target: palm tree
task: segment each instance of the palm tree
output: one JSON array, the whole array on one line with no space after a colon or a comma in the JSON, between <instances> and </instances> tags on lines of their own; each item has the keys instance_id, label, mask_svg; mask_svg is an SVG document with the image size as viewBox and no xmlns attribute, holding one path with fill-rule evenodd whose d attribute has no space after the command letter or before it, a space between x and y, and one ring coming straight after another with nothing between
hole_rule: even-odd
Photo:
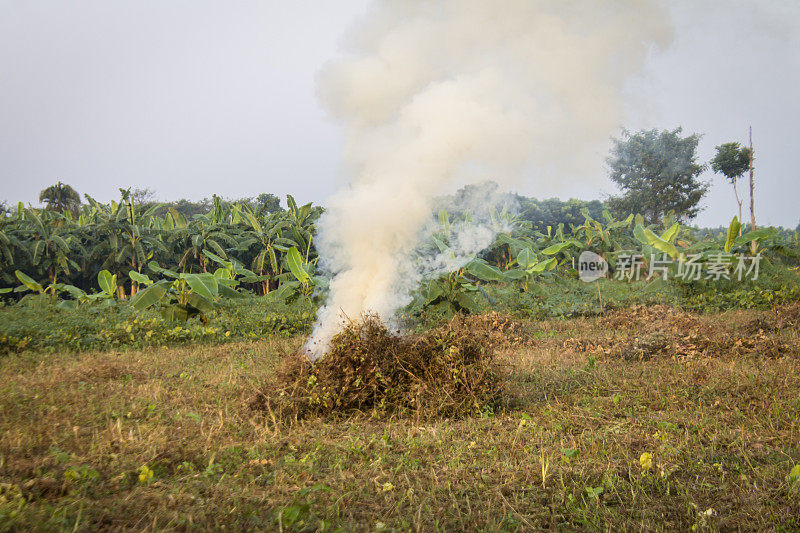
<instances>
[{"instance_id":1,"label":"palm tree","mask_svg":"<svg viewBox=\"0 0 800 533\"><path fill-rule=\"evenodd\" d=\"M68 211L77 216L79 212L81 203L80 195L70 186L59 181L57 184L46 188L40 192L39 201L46 204L46 210L56 211L63 214Z\"/></svg>"}]
</instances>

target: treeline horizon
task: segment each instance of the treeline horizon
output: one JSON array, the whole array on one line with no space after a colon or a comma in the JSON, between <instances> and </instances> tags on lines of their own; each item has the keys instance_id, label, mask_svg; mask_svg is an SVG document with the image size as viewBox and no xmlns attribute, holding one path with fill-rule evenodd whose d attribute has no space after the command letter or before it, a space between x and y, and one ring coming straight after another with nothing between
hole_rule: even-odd
<instances>
[{"instance_id":1,"label":"treeline horizon","mask_svg":"<svg viewBox=\"0 0 800 533\"><path fill-rule=\"evenodd\" d=\"M584 219L583 212L585 208L593 218L601 218L603 211L607 210L619 218L624 218L627 212L617 212L612 202L597 199L587 200L576 198L563 199L555 196L541 199L536 197L523 195L517 192L495 193L499 188L495 182L488 181L477 185L467 185L452 194L438 198L433 207L437 208L449 198L454 198L472 188L489 188L491 194L499 198L499 203L511 209L523 219L531 223L534 229L541 231L549 227L556 228L560 223L567 227L583 224ZM170 200L161 200L156 197L157 191L150 189L129 188L131 199L134 205L145 209L160 206L154 213L163 216L171 207L189 220L196 215L206 215L214 209L215 198L219 198L222 205L227 208L233 205L246 205L255 212L264 215L282 212L288 208L280 197L272 193L262 193L256 196L228 197L214 195L197 200L182 198ZM727 230L728 225L702 226L686 223L686 225L698 231L716 234ZM14 214L19 203L12 204L7 201L0 201L0 217ZM800 231L800 220L795 228L778 225L773 227L787 231ZM77 206L88 206L91 194L85 193L79 196L86 202L82 201ZM28 202L27 208L47 210L49 206L33 206ZM325 209L324 204L315 204L318 208Z\"/></svg>"}]
</instances>

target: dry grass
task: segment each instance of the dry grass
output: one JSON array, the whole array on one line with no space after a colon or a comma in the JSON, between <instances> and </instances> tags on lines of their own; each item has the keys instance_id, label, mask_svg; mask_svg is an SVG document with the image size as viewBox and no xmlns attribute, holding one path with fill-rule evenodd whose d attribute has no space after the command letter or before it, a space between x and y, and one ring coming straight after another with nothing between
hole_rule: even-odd
<instances>
[{"instance_id":1,"label":"dry grass","mask_svg":"<svg viewBox=\"0 0 800 533\"><path fill-rule=\"evenodd\" d=\"M513 335L532 341L497 348L512 370L505 383L521 403L510 409L468 418L419 422L408 416L363 414L309 418L288 426L249 406L255 393L299 347L301 339L139 352L43 356L29 353L0 360L0 530L253 530L409 530L413 531L571 529L656 530L790 530L800 528L800 486L787 478L792 466L800 462L800 365L798 333L785 311L727 313L717 316L649 315L640 310L613 317L529 323ZM626 358L614 349L662 330L674 343L694 333L713 342L695 351L672 353L673 343L662 346L645 358ZM652 455L652 466L644 470L639 459L644 452ZM754 320L770 325L751 331ZM772 344L790 347L772 352Z\"/></svg>"},{"instance_id":2,"label":"dry grass","mask_svg":"<svg viewBox=\"0 0 800 533\"><path fill-rule=\"evenodd\" d=\"M293 421L313 415L348 414L369 412L373 415L409 415L417 421L449 417L473 416L498 407L507 400L499 367L496 363L490 327L477 327L476 321L458 317L446 325L423 333L405 336L388 330L377 316L366 316L361 321L349 323L344 330L333 338L330 352L318 361L310 362L302 352L288 359L277 375L270 378L253 403L254 408L265 410L279 421Z\"/></svg>"}]
</instances>

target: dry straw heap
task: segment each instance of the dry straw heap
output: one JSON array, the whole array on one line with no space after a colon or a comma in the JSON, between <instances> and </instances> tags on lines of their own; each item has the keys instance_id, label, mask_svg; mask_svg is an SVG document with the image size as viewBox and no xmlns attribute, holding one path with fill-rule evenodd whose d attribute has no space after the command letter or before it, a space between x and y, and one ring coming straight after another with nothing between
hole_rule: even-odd
<instances>
[{"instance_id":1,"label":"dry straw heap","mask_svg":"<svg viewBox=\"0 0 800 533\"><path fill-rule=\"evenodd\" d=\"M390 331L376 316L366 316L362 320L352 322L333 339L329 353L313 363L302 354L293 355L279 371L276 380L259 393L253 403L255 408L264 409L281 421L291 421L315 415L364 412L405 415L420 419L469 416L496 409L506 398L499 364L496 359L489 331L473 328L460 317L446 325L421 334L405 335Z\"/></svg>"}]
</instances>

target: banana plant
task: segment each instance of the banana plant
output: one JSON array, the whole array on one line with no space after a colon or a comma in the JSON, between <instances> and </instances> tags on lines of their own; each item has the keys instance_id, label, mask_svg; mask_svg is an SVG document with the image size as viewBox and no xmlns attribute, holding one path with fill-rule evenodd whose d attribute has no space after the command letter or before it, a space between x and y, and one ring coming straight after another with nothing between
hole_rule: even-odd
<instances>
[{"instance_id":1,"label":"banana plant","mask_svg":"<svg viewBox=\"0 0 800 533\"><path fill-rule=\"evenodd\" d=\"M480 293L486 295L485 291L464 275L464 268L433 279L427 280L419 290L416 299L416 306L428 309L432 309L446 317L450 317L459 312L470 313L480 312L480 307L474 298Z\"/></svg>"},{"instance_id":2,"label":"banana plant","mask_svg":"<svg viewBox=\"0 0 800 533\"><path fill-rule=\"evenodd\" d=\"M520 280L523 284L523 289L526 293L529 290L531 281L536 277L547 271L556 269L558 262L554 256L544 260L540 260L532 248L527 247L520 250L515 259L512 261L512 265L516 265L516 268L511 268L503 273L504 278L511 280ZM552 255L562 250L552 251Z\"/></svg>"},{"instance_id":3,"label":"banana plant","mask_svg":"<svg viewBox=\"0 0 800 533\"><path fill-rule=\"evenodd\" d=\"M308 203L300 207L297 206L295 199L291 195L287 195L287 204L289 208L286 214L288 219L292 221L293 225L303 230L309 230L314 218L314 211L312 207L312 203Z\"/></svg>"},{"instance_id":4,"label":"banana plant","mask_svg":"<svg viewBox=\"0 0 800 533\"><path fill-rule=\"evenodd\" d=\"M55 299L57 294L63 292L71 295L71 300L61 300L56 307L67 308L74 308L81 304L101 302L105 305L113 305L116 292L116 276L112 276L108 271L101 271L97 278L102 292L89 294L79 288L69 284L59 283L52 283L45 287L18 269L15 274L21 284L13 292L24 292L29 291ZM0 292L7 293L11 289Z\"/></svg>"},{"instance_id":5,"label":"banana plant","mask_svg":"<svg viewBox=\"0 0 800 533\"><path fill-rule=\"evenodd\" d=\"M196 316L204 323L208 322L207 314L218 306L224 298L237 298L241 296L235 289L236 281L206 273L177 273L152 262L147 267L152 271L167 278L157 281L152 280L149 276L133 271L129 274L132 280L146 287L137 292L130 300L130 304L134 309L142 310L157 306L165 320L183 322Z\"/></svg>"},{"instance_id":6,"label":"banana plant","mask_svg":"<svg viewBox=\"0 0 800 533\"><path fill-rule=\"evenodd\" d=\"M284 231L291 227L290 221L283 219L281 213L275 213L268 215L262 219L247 206L243 206L241 210L242 219L248 228L243 237L236 248L237 251L255 254L249 268L259 276L269 276L260 284L263 295L270 291L270 280L278 281L278 277L283 274L283 264L280 260L280 255L287 252L291 247L298 245L295 241L284 236Z\"/></svg>"},{"instance_id":7,"label":"banana plant","mask_svg":"<svg viewBox=\"0 0 800 533\"><path fill-rule=\"evenodd\" d=\"M54 282L45 287L26 274L16 269L15 274L21 285L14 289L14 292L21 292L30 291L42 295L47 295L51 297L55 296L58 289L58 287Z\"/></svg>"},{"instance_id":8,"label":"banana plant","mask_svg":"<svg viewBox=\"0 0 800 533\"><path fill-rule=\"evenodd\" d=\"M623 237L629 229L634 221L634 215L630 215L624 220L616 220L607 209L603 211L603 217L606 225L591 217L588 210L584 208L581 212L585 219L584 224L574 229L572 238L577 240L576 248L592 249L604 258L608 255L625 247Z\"/></svg>"},{"instance_id":9,"label":"banana plant","mask_svg":"<svg viewBox=\"0 0 800 533\"><path fill-rule=\"evenodd\" d=\"M17 258L23 247L19 232L12 223L11 216L6 219L0 218L0 272L2 275L0 279L7 283L12 283L14 279L9 275L12 267L19 264Z\"/></svg>"},{"instance_id":10,"label":"banana plant","mask_svg":"<svg viewBox=\"0 0 800 533\"><path fill-rule=\"evenodd\" d=\"M286 261L292 279L284 279L276 292L276 297L285 301L290 301L300 297L307 299L311 299L314 293L317 288L326 289L328 286L328 280L321 276L314 274L315 266L315 262L310 262L307 253L305 257L300 253L296 246L289 248L286 254ZM286 278L285 274L282 278Z\"/></svg>"},{"instance_id":11,"label":"banana plant","mask_svg":"<svg viewBox=\"0 0 800 533\"><path fill-rule=\"evenodd\" d=\"M461 267L444 274L427 279L416 293L412 307L429 308L448 317L460 312L467 313L480 312L480 307L476 299L480 293L491 301L490 297L480 285L481 281L486 283L507 281L506 272L480 258L473 257ZM452 250L441 240L434 236L432 240L438 248L440 253L453 255ZM439 234L443 238L447 238L448 234ZM447 225L441 224L441 228L448 229Z\"/></svg>"},{"instance_id":12,"label":"banana plant","mask_svg":"<svg viewBox=\"0 0 800 533\"><path fill-rule=\"evenodd\" d=\"M288 237L299 250L306 250L306 257L311 253L313 238L315 231L314 221L319 212L313 208L311 203L298 207L294 199L291 195L287 195L287 204L289 208L287 211L278 214L284 221L288 222L288 226L280 231L283 236ZM280 250L288 253L288 249L279 242L276 247Z\"/></svg>"},{"instance_id":13,"label":"banana plant","mask_svg":"<svg viewBox=\"0 0 800 533\"><path fill-rule=\"evenodd\" d=\"M768 250L780 252L784 250L784 246L778 241L779 237L779 232L776 228L770 227L763 227L743 233L741 236L735 238L731 251L743 253L750 253L754 255Z\"/></svg>"},{"instance_id":14,"label":"banana plant","mask_svg":"<svg viewBox=\"0 0 800 533\"><path fill-rule=\"evenodd\" d=\"M222 244L234 249L239 243L233 235L231 229L217 224L209 225L202 223L193 224L182 230L176 238L184 243L179 247L183 248L182 256L176 268L184 270L192 270L191 260L195 260L200 272L208 272L210 265L204 252L208 251L226 260L228 256Z\"/></svg>"},{"instance_id":15,"label":"banana plant","mask_svg":"<svg viewBox=\"0 0 800 533\"><path fill-rule=\"evenodd\" d=\"M59 289L67 293L71 296L71 300L63 300L56 306L64 308L73 308L86 304L99 304L104 307L116 304L116 296L118 291L117 280L117 274L112 275L108 270L103 270L98 273L98 284L101 290L96 293L88 293L77 287L70 285L62 285Z\"/></svg>"},{"instance_id":16,"label":"banana plant","mask_svg":"<svg viewBox=\"0 0 800 533\"><path fill-rule=\"evenodd\" d=\"M60 274L70 276L70 269L79 269L79 265L70 257L71 249L69 242L72 240L69 235L63 236L59 233L59 226L53 222L65 219L62 214L51 211L43 211L38 213L32 209L24 209L24 219L30 223L27 237L22 243L32 266L39 269L49 278L51 285L56 283Z\"/></svg>"},{"instance_id":17,"label":"banana plant","mask_svg":"<svg viewBox=\"0 0 800 533\"><path fill-rule=\"evenodd\" d=\"M654 254L653 251L656 250L666 254L673 259L680 259L681 253L674 244L675 239L680 231L680 224L676 223L661 234L663 235L657 235L650 229L641 224L637 224L634 229L634 236L644 246L643 255L646 262Z\"/></svg>"},{"instance_id":18,"label":"banana plant","mask_svg":"<svg viewBox=\"0 0 800 533\"><path fill-rule=\"evenodd\" d=\"M140 225L144 221L151 220L155 212L162 206L157 205L144 209L133 205L129 190L120 189L121 199L119 203L113 201L106 205L98 202L86 194L85 196L94 210L96 221L94 225L94 233L101 238L95 240L94 245L87 255L87 262L92 263L100 262L100 268L120 274L131 270L138 271L158 253L167 254L168 250L164 243L159 237L157 231ZM124 287L121 283L118 287L118 297L122 299L126 296ZM131 294L135 294L138 288L137 284L131 284Z\"/></svg>"},{"instance_id":19,"label":"banana plant","mask_svg":"<svg viewBox=\"0 0 800 533\"><path fill-rule=\"evenodd\" d=\"M462 267L442 275L425 280L415 296L411 307L431 309L447 317L451 317L456 313L477 313L482 309L477 300L480 295L490 302L494 302L481 285L481 283L503 282L508 280L508 271L503 271L482 259L474 257Z\"/></svg>"}]
</instances>

